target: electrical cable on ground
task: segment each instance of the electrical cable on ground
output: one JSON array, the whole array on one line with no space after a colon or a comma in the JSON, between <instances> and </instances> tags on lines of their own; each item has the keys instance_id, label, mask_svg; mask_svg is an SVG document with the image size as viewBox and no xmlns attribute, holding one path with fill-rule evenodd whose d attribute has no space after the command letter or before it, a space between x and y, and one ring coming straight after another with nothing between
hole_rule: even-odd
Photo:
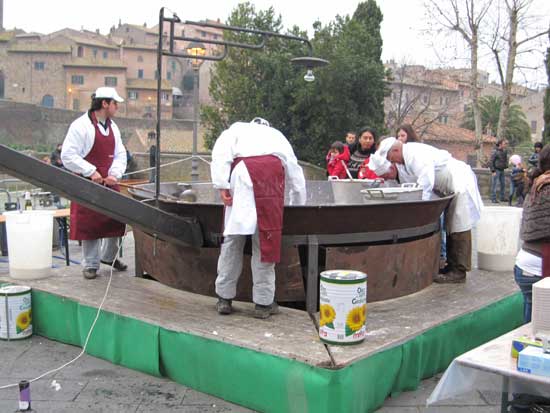
<instances>
[{"instance_id":1,"label":"electrical cable on ground","mask_svg":"<svg viewBox=\"0 0 550 413\"><path fill-rule=\"evenodd\" d=\"M96 315L91 325L89 330L85 341L81 351L75 358L57 368L48 371L42 374L35 378L28 380L30 384L31 383L41 379L53 373L55 373L70 365L76 361L84 354L86 350L93 331L98 320L104 304L106 300L111 284L113 276L114 265L119 254L128 231L126 227L125 235L123 236L112 264L111 265L109 278L107 286L103 297L99 306L97 310ZM19 383L14 383L0 386L0 390L6 389L19 386Z\"/></svg>"}]
</instances>

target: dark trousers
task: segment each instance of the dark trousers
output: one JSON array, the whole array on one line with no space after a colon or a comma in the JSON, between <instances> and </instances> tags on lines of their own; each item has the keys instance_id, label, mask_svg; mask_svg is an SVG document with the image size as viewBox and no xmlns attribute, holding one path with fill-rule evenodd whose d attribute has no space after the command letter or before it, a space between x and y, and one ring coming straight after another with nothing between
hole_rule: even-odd
<instances>
[{"instance_id":1,"label":"dark trousers","mask_svg":"<svg viewBox=\"0 0 550 413\"><path fill-rule=\"evenodd\" d=\"M472 252L471 231L469 231L447 234L447 261L450 271L466 272L471 270L471 256Z\"/></svg>"},{"instance_id":2,"label":"dark trousers","mask_svg":"<svg viewBox=\"0 0 550 413\"><path fill-rule=\"evenodd\" d=\"M505 177L504 170L499 170L497 169L494 176L492 176L491 187L491 197L492 201L496 201L497 199L496 195L497 183L498 181L500 188L500 200L502 201L506 201L505 188Z\"/></svg>"},{"instance_id":3,"label":"dark trousers","mask_svg":"<svg viewBox=\"0 0 550 413\"><path fill-rule=\"evenodd\" d=\"M514 276L515 280L521 291L523 295L524 301L524 309L523 314L524 322L528 324L531 320L532 306L532 285L542 279L542 277L534 276L525 276L522 269L517 266L514 266Z\"/></svg>"}]
</instances>

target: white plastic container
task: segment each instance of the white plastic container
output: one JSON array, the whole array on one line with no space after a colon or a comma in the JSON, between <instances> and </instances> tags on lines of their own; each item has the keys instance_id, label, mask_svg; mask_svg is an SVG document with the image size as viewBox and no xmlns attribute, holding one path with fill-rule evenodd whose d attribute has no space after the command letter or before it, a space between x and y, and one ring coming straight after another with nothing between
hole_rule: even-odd
<instances>
[{"instance_id":1,"label":"white plastic container","mask_svg":"<svg viewBox=\"0 0 550 413\"><path fill-rule=\"evenodd\" d=\"M331 344L355 344L364 340L366 331L367 299L367 274L358 271L340 270L322 271L320 279L320 313L319 334L322 341Z\"/></svg>"},{"instance_id":2,"label":"white plastic container","mask_svg":"<svg viewBox=\"0 0 550 413\"><path fill-rule=\"evenodd\" d=\"M0 339L5 340L18 340L32 336L32 315L31 288L26 286L11 285L0 288Z\"/></svg>"},{"instance_id":3,"label":"white plastic container","mask_svg":"<svg viewBox=\"0 0 550 413\"><path fill-rule=\"evenodd\" d=\"M520 247L520 240L519 236L522 214L522 209L514 207L495 206L495 207L490 206L482 208L481 217L477 225L477 236L478 268L491 271L512 271L515 263L515 259Z\"/></svg>"},{"instance_id":4,"label":"white plastic container","mask_svg":"<svg viewBox=\"0 0 550 413\"><path fill-rule=\"evenodd\" d=\"M53 217L56 211L50 210L31 210L29 211L16 211L4 212L6 219L6 226L8 246L9 266L9 272L11 277L15 279L36 279L48 277L51 273L52 259Z\"/></svg>"}]
</instances>

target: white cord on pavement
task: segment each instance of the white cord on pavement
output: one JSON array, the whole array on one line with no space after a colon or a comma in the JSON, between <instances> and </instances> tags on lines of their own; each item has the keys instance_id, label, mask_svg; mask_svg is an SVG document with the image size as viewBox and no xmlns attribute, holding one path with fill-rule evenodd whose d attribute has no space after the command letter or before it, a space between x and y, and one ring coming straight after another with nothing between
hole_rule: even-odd
<instances>
[{"instance_id":1,"label":"white cord on pavement","mask_svg":"<svg viewBox=\"0 0 550 413\"><path fill-rule=\"evenodd\" d=\"M109 279L104 295L99 306L97 310L96 315L92 323L81 351L76 357L68 362L57 368L48 371L28 381L31 383L41 379L51 374L59 371L73 363L79 359L85 352L92 334L105 302L111 285L113 275L114 265L122 247L125 238L127 234L127 228L123 236L112 264L111 265ZM18 383L14 383L6 385L0 386L0 390L16 387L20 384Z\"/></svg>"}]
</instances>

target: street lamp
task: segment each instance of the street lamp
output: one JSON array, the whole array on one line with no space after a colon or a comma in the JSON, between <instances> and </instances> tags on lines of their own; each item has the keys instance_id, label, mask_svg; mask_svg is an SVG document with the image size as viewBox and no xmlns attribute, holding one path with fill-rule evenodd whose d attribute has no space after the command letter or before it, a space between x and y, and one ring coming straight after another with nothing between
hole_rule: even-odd
<instances>
[{"instance_id":1,"label":"street lamp","mask_svg":"<svg viewBox=\"0 0 550 413\"><path fill-rule=\"evenodd\" d=\"M200 58L206 55L205 45L201 43L192 41L187 48L187 54L196 57L191 59L191 61L194 73L193 96L193 134L192 151L191 178L192 182L197 182L199 174L198 173L197 146L199 119L199 69L204 60Z\"/></svg>"}]
</instances>

